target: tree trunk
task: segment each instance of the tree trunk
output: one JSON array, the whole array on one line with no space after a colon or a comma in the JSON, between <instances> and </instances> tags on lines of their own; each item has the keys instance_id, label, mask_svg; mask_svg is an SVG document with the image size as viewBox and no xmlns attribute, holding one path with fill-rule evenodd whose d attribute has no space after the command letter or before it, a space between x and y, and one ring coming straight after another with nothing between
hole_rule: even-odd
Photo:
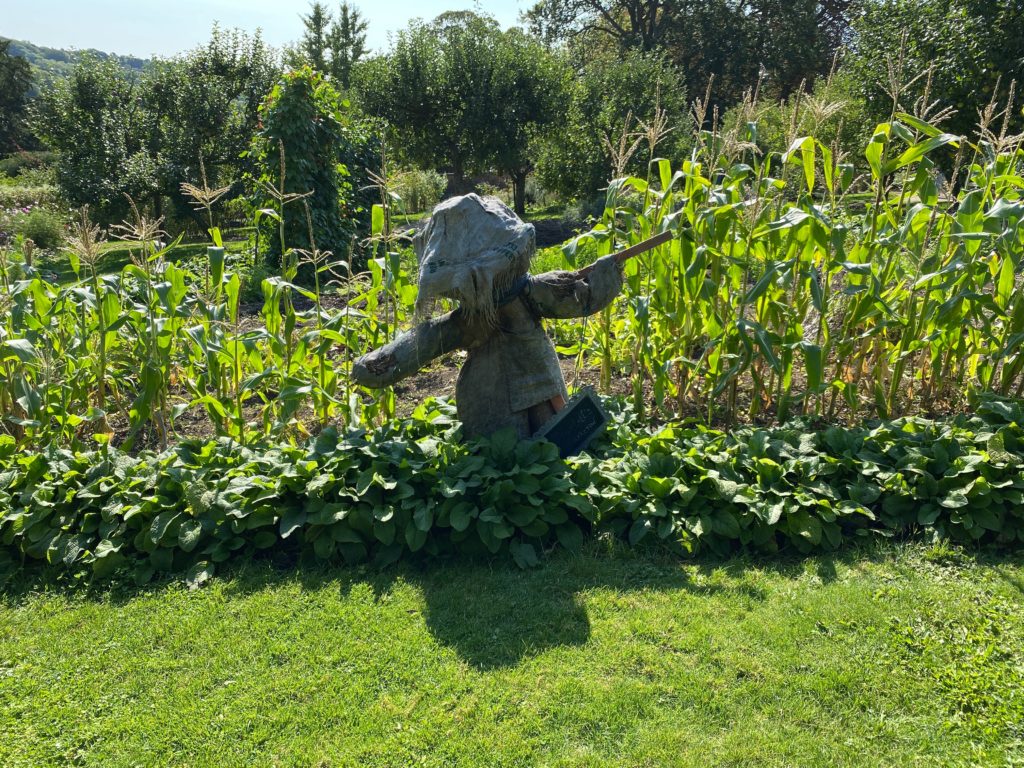
<instances>
[{"instance_id":1,"label":"tree trunk","mask_svg":"<svg viewBox=\"0 0 1024 768\"><path fill-rule=\"evenodd\" d=\"M514 210L517 215L521 217L525 217L525 191L527 172L525 171L512 173L513 185L513 194Z\"/></svg>"},{"instance_id":2,"label":"tree trunk","mask_svg":"<svg viewBox=\"0 0 1024 768\"><path fill-rule=\"evenodd\" d=\"M454 157L452 176L452 192L457 195L465 194L465 175L464 166L461 156Z\"/></svg>"}]
</instances>

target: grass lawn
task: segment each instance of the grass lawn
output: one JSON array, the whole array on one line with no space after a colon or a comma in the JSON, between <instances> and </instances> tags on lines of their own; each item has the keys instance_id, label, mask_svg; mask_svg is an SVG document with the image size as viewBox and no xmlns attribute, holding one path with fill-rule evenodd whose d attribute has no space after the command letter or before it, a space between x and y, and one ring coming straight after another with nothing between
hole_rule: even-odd
<instances>
[{"instance_id":1,"label":"grass lawn","mask_svg":"<svg viewBox=\"0 0 1024 768\"><path fill-rule=\"evenodd\" d=\"M656 555L594 549L586 555L556 555L531 572L503 565L437 563L382 572L366 569L306 571L254 564L191 593L179 584L73 592L17 580L0 595L0 766L735 766L1024 765L1024 557L980 558L922 545L887 546L808 559L700 561L684 564Z\"/></svg>"}]
</instances>

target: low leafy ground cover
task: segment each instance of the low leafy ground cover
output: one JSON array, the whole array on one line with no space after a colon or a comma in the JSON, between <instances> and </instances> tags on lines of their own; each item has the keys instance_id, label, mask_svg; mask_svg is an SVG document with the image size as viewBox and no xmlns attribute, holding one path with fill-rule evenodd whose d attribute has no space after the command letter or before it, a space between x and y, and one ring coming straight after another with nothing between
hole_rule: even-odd
<instances>
[{"instance_id":1,"label":"low leafy ground cover","mask_svg":"<svg viewBox=\"0 0 1024 768\"><path fill-rule=\"evenodd\" d=\"M409 417L368 432L326 430L307 444L245 447L226 439L183 442L162 453L125 454L111 447L81 452L52 447L35 454L18 451L14 439L0 437L0 569L41 562L71 576L106 576L128 570L140 584L160 573L184 572L193 584L207 579L218 563L249 558L263 551L288 552L301 559L388 565L404 557L506 553L522 567L533 567L551 545L578 551L588 535L607 535L633 544L657 540L676 552L795 551L835 550L847 540L872 536L913 535L1019 548L1024 531L1024 407L1013 401L988 400L977 403L977 415L938 421L910 418L855 427L814 428L805 422L767 429L745 428L728 433L681 425L646 428L624 408L592 453L564 461L547 441L518 441L510 431L464 445L450 405L430 400Z\"/></svg>"},{"instance_id":2,"label":"low leafy ground cover","mask_svg":"<svg viewBox=\"0 0 1024 768\"><path fill-rule=\"evenodd\" d=\"M469 563L377 570L247 566L190 593L179 581L146 587L56 590L22 576L0 597L0 764L12 768L51 766L623 766L788 766L1019 765L1024 754L1024 561L1020 557L980 558L941 546L886 544L805 558L698 560L689 564L636 550L588 546L582 555L556 554L535 570Z\"/></svg>"}]
</instances>

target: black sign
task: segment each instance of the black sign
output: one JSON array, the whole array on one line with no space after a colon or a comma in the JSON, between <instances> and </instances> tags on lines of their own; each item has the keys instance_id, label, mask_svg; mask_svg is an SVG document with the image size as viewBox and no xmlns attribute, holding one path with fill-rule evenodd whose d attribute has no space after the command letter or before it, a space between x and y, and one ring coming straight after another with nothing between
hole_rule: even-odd
<instances>
[{"instance_id":1,"label":"black sign","mask_svg":"<svg viewBox=\"0 0 1024 768\"><path fill-rule=\"evenodd\" d=\"M535 437L547 439L558 446L560 454L563 458L574 455L585 449L590 443L604 428L610 419L603 408L597 395L589 388L585 388L568 401L564 408L550 420L536 433Z\"/></svg>"}]
</instances>

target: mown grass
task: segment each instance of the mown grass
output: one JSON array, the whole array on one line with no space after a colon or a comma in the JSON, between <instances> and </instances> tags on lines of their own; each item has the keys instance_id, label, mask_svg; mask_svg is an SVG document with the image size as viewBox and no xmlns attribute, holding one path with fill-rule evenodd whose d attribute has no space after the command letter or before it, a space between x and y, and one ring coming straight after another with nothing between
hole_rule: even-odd
<instances>
[{"instance_id":1,"label":"mown grass","mask_svg":"<svg viewBox=\"0 0 1024 768\"><path fill-rule=\"evenodd\" d=\"M1024 558L978 559L941 549L909 545L789 561L705 561L689 564L621 551L555 556L533 571L465 563L381 572L358 569L308 571L252 565L193 593L174 583L149 588L70 592L21 580L8 586L0 603L0 766L409 766L571 766L1006 765L1024 756Z\"/></svg>"}]
</instances>

